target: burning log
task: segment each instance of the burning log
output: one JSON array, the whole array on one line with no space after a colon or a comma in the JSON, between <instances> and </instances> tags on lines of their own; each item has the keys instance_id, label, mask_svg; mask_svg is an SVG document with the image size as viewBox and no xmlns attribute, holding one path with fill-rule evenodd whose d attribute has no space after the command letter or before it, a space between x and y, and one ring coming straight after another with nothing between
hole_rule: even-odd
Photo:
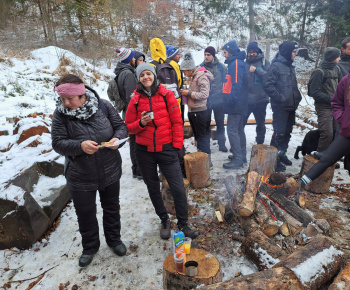
<instances>
[{"instance_id":1,"label":"burning log","mask_svg":"<svg viewBox=\"0 0 350 290\"><path fill-rule=\"evenodd\" d=\"M210 174L209 159L208 154L201 152L193 152L195 153L186 154L184 157L184 162L185 166L186 176L192 188L197 188L206 187L211 184Z\"/></svg>"},{"instance_id":2,"label":"burning log","mask_svg":"<svg viewBox=\"0 0 350 290\"><path fill-rule=\"evenodd\" d=\"M226 222L231 222L233 219L233 213L230 207L230 204L223 201L222 201L220 202L219 203L219 210L223 218Z\"/></svg>"},{"instance_id":3,"label":"burning log","mask_svg":"<svg viewBox=\"0 0 350 290\"><path fill-rule=\"evenodd\" d=\"M313 221L313 218L309 215L301 208L287 198L281 194L276 189L272 188L267 184L263 182L260 187L260 191L264 193L274 202L281 208L286 211L296 219L301 222L302 222L304 226L306 226L311 222Z\"/></svg>"},{"instance_id":4,"label":"burning log","mask_svg":"<svg viewBox=\"0 0 350 290\"><path fill-rule=\"evenodd\" d=\"M277 149L273 146L266 145L262 144L256 144L258 145L253 145L251 153L251 157L249 167L249 171L253 171L258 172L260 176L264 176L269 175L275 172L275 168L277 159Z\"/></svg>"},{"instance_id":5,"label":"burning log","mask_svg":"<svg viewBox=\"0 0 350 290\"><path fill-rule=\"evenodd\" d=\"M248 217L252 215L254 211L255 207L255 200L258 189L260 182L260 176L257 172L253 171L252 171L248 173L248 174L246 186L243 198L241 203L239 206L239 214L244 217Z\"/></svg>"},{"instance_id":6,"label":"burning log","mask_svg":"<svg viewBox=\"0 0 350 290\"><path fill-rule=\"evenodd\" d=\"M328 289L329 290L335 290L350 289L350 263L347 263L345 267L343 269L338 275Z\"/></svg>"},{"instance_id":7,"label":"burning log","mask_svg":"<svg viewBox=\"0 0 350 290\"><path fill-rule=\"evenodd\" d=\"M334 176L335 164L329 167L328 167L326 171L317 178L307 185L306 188L308 190L315 193L328 193L330 188L333 177ZM301 167L300 176L303 176L314 164L318 162L318 160L310 155L306 155L303 159L302 165Z\"/></svg>"},{"instance_id":8,"label":"burning log","mask_svg":"<svg viewBox=\"0 0 350 290\"><path fill-rule=\"evenodd\" d=\"M277 224L276 220L277 220L275 216L268 210L267 205L265 206L259 198L255 202L255 216L257 221L261 227L262 231L268 236L273 236L279 231L279 227Z\"/></svg>"},{"instance_id":9,"label":"burning log","mask_svg":"<svg viewBox=\"0 0 350 290\"><path fill-rule=\"evenodd\" d=\"M289 198L295 196L296 192L299 188L299 185L294 178L290 177L291 178L287 178L285 184L284 182L282 189L283 187L284 195Z\"/></svg>"},{"instance_id":10,"label":"burning log","mask_svg":"<svg viewBox=\"0 0 350 290\"><path fill-rule=\"evenodd\" d=\"M229 280L227 281L214 284L200 288L205 290L218 289L262 289L273 290L277 289L282 290L303 289L303 287L298 279L293 272L288 269L281 267L258 272Z\"/></svg>"},{"instance_id":11,"label":"burning log","mask_svg":"<svg viewBox=\"0 0 350 290\"><path fill-rule=\"evenodd\" d=\"M306 289L319 289L320 286L331 280L334 275L339 272L343 259L343 253L335 248L335 241L322 235L319 235L312 238L306 246L300 248L295 251L285 259L274 266L275 268L282 267L290 269L299 279Z\"/></svg>"}]
</instances>

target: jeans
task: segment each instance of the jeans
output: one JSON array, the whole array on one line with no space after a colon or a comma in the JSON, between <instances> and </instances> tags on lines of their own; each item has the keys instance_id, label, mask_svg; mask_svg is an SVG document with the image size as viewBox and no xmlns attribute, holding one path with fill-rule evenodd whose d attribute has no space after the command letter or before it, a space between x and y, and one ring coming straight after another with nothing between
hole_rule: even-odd
<instances>
[{"instance_id":1,"label":"jeans","mask_svg":"<svg viewBox=\"0 0 350 290\"><path fill-rule=\"evenodd\" d=\"M93 254L97 252L100 246L98 221L96 215L96 190L90 191L71 191L71 194L78 220L79 230L82 237L83 254ZM103 210L103 225L105 237L108 246L113 247L120 243L120 231L121 227L120 218L120 206L119 202L120 182L118 181L106 187L103 191L99 191L101 205Z\"/></svg>"},{"instance_id":2,"label":"jeans","mask_svg":"<svg viewBox=\"0 0 350 290\"><path fill-rule=\"evenodd\" d=\"M188 112L188 118L192 128L194 135L195 138L197 142L197 147L199 151L209 154L211 153L210 146L210 123L209 110L207 109L208 110L197 112Z\"/></svg>"},{"instance_id":3,"label":"jeans","mask_svg":"<svg viewBox=\"0 0 350 290\"><path fill-rule=\"evenodd\" d=\"M263 144L265 140L266 128L265 123L266 113L266 109L267 103L261 103L257 104L249 104L248 106L248 110L247 115L244 116L243 124L246 125L248 119L252 112L256 121L256 143L259 144Z\"/></svg>"},{"instance_id":4,"label":"jeans","mask_svg":"<svg viewBox=\"0 0 350 290\"><path fill-rule=\"evenodd\" d=\"M246 138L244 130L243 118L241 115L237 114L228 114L227 125L227 131L228 137L232 151L233 155L233 161L238 163L239 164L243 164L244 159L246 159Z\"/></svg>"}]
</instances>

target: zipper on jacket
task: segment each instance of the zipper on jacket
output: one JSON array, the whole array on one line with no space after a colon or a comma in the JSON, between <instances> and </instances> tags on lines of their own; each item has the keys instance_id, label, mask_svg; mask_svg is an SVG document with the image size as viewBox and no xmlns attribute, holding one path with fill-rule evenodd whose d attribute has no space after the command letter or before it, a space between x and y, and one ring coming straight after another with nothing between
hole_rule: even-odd
<instances>
[{"instance_id":1,"label":"zipper on jacket","mask_svg":"<svg viewBox=\"0 0 350 290\"><path fill-rule=\"evenodd\" d=\"M155 124L154 119L153 117L152 121L154 125L155 128L153 134L153 140L154 148L154 152L156 152L156 134L157 126ZM150 111L153 111L152 108L151 96L150 98L149 96Z\"/></svg>"}]
</instances>

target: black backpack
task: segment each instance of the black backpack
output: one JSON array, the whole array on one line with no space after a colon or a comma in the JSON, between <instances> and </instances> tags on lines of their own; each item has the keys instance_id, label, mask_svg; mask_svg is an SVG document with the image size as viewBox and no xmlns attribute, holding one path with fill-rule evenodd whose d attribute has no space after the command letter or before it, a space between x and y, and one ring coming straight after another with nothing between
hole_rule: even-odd
<instances>
[{"instance_id":1,"label":"black backpack","mask_svg":"<svg viewBox=\"0 0 350 290\"><path fill-rule=\"evenodd\" d=\"M155 61L149 62L152 64L156 67L157 78L161 84L165 85L165 87L173 92L176 98L179 98L178 83L177 75L175 70L170 64L171 59L168 59L162 63Z\"/></svg>"},{"instance_id":2,"label":"black backpack","mask_svg":"<svg viewBox=\"0 0 350 290\"><path fill-rule=\"evenodd\" d=\"M312 77L316 70L317 71L321 71L323 76L322 84L326 84L324 83L329 79L338 79L338 81L340 81L339 76L341 74L339 66L336 66L338 72L338 76L337 77L333 77L329 76L327 70L323 68L319 67L314 70L311 75L307 85L307 95L310 96L310 85Z\"/></svg>"},{"instance_id":3,"label":"black backpack","mask_svg":"<svg viewBox=\"0 0 350 290\"><path fill-rule=\"evenodd\" d=\"M118 112L119 113L126 110L127 108L127 102L125 98L125 97L121 96L118 87L118 77L122 71L126 70L128 68L122 68L118 73L115 78L110 81L108 86L107 93L108 96L111 102L115 104L114 105L116 109Z\"/></svg>"}]
</instances>

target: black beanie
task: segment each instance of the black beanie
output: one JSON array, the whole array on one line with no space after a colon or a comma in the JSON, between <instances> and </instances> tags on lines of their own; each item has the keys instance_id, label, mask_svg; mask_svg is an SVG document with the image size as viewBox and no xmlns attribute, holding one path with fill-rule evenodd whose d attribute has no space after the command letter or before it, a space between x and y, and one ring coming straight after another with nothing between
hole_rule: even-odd
<instances>
[{"instance_id":1,"label":"black beanie","mask_svg":"<svg viewBox=\"0 0 350 290\"><path fill-rule=\"evenodd\" d=\"M340 58L340 50L338 48L332 47L327 47L324 53L324 59L329 62L331 62L338 58L339 56Z\"/></svg>"},{"instance_id":2,"label":"black beanie","mask_svg":"<svg viewBox=\"0 0 350 290\"><path fill-rule=\"evenodd\" d=\"M214 57L215 57L215 48L211 46L208 46L205 50L204 52L206 52L210 54Z\"/></svg>"},{"instance_id":3,"label":"black beanie","mask_svg":"<svg viewBox=\"0 0 350 290\"><path fill-rule=\"evenodd\" d=\"M279 47L279 52L286 60L291 61L291 55L293 50L298 48L298 46L296 42L288 41L284 41Z\"/></svg>"}]
</instances>

